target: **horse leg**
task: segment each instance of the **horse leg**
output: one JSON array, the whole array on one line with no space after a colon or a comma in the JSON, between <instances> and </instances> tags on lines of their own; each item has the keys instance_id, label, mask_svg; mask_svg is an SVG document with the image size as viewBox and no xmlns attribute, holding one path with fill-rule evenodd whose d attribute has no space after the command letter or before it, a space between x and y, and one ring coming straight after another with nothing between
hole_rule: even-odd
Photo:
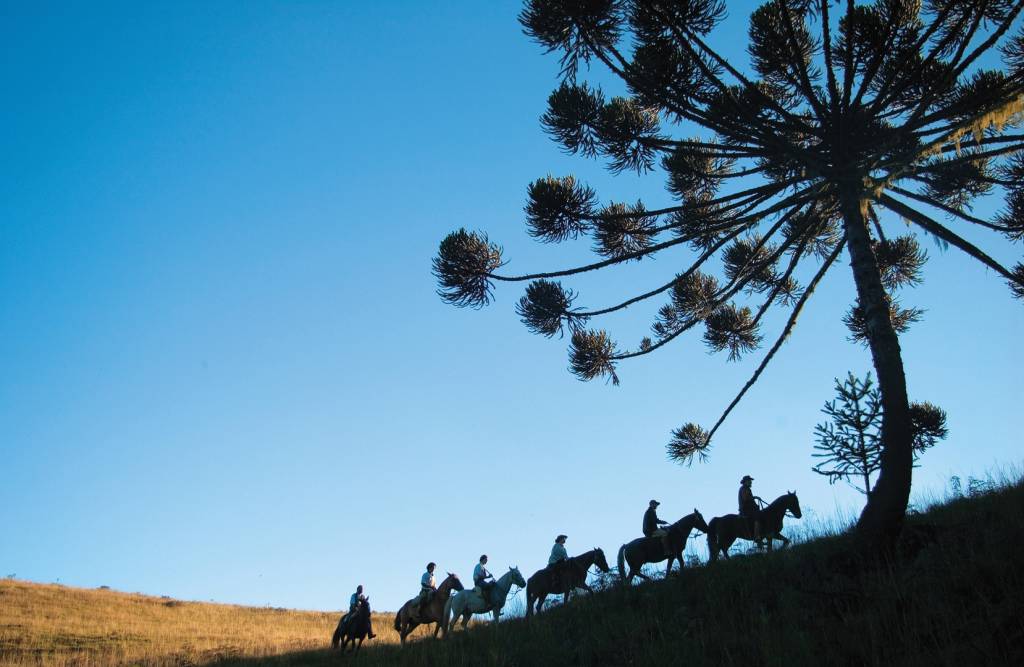
<instances>
[{"instance_id":1,"label":"horse leg","mask_svg":"<svg viewBox=\"0 0 1024 667\"><path fill-rule=\"evenodd\" d=\"M734 542L736 537L730 537L723 540L720 535L719 540L719 547L724 558L727 560L730 558L728 551Z\"/></svg>"},{"instance_id":2,"label":"horse leg","mask_svg":"<svg viewBox=\"0 0 1024 667\"><path fill-rule=\"evenodd\" d=\"M467 607L467 610L463 613L462 617L461 624L462 629L466 629L469 621L472 615L471 611Z\"/></svg>"},{"instance_id":3,"label":"horse leg","mask_svg":"<svg viewBox=\"0 0 1024 667\"><path fill-rule=\"evenodd\" d=\"M498 625L500 613L500 608L496 607L492 610L493 616L493 623L496 627L497 623Z\"/></svg>"},{"instance_id":4,"label":"horse leg","mask_svg":"<svg viewBox=\"0 0 1024 667\"><path fill-rule=\"evenodd\" d=\"M666 579L670 575L672 571L672 567L674 563L675 557L674 555L670 555L667 560Z\"/></svg>"},{"instance_id":5,"label":"horse leg","mask_svg":"<svg viewBox=\"0 0 1024 667\"><path fill-rule=\"evenodd\" d=\"M545 601L546 601L547 593L543 593L536 599L535 604L535 611L539 614Z\"/></svg>"},{"instance_id":6,"label":"horse leg","mask_svg":"<svg viewBox=\"0 0 1024 667\"><path fill-rule=\"evenodd\" d=\"M417 626L418 628L419 623L415 623L410 620L406 620L400 633L401 645L404 646L405 644L406 638Z\"/></svg>"}]
</instances>

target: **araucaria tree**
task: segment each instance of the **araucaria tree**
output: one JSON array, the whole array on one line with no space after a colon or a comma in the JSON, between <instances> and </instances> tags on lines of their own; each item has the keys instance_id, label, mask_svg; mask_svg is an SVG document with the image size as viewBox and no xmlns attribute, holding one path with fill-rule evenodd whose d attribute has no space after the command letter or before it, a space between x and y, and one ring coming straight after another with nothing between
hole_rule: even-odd
<instances>
[{"instance_id":1,"label":"araucaria tree","mask_svg":"<svg viewBox=\"0 0 1024 667\"><path fill-rule=\"evenodd\" d=\"M866 495L870 492L873 476L880 470L882 446L881 428L883 415L881 393L874 385L870 372L863 380L848 372L846 380L835 379L836 399L826 402L822 412L828 417L827 421L817 424L814 431L816 441L813 456L821 460L811 470L827 477L832 484L842 479ZM928 402L913 402L909 407L911 417L912 447L915 460L926 450L948 435L947 418L944 410Z\"/></svg>"},{"instance_id":2,"label":"araucaria tree","mask_svg":"<svg viewBox=\"0 0 1024 667\"><path fill-rule=\"evenodd\" d=\"M761 345L764 316L771 308L786 309L786 319L750 379L710 429L689 423L673 432L668 454L684 464L705 456L715 431L783 344L822 278L847 252L858 297L846 318L855 338L868 345L880 387L883 413L880 473L857 526L870 544L882 545L899 533L907 506L913 463L911 419L898 334L918 316L893 299L894 288L918 282L925 257L915 236L921 232L961 251L1008 282L1014 296L1024 297L1024 263L1009 269L966 238L968 228L1019 241L1024 237L1024 135L1015 131L1024 106L1024 33L1016 23L1024 2L999 0L879 0L869 4L823 0L773 0L760 6L749 18L748 69L724 58L711 37L727 6L722 0L529 0L519 18L527 34L561 59L563 82L551 95L542 126L570 152L607 159L611 172L664 170L672 204L600 203L594 190L570 176L542 178L529 185L525 210L528 233L546 243L591 236L598 261L583 266L526 275L504 275L501 248L479 232L460 230L445 237L433 262L441 298L457 306L481 307L489 302L495 281L529 281L517 310L528 328L545 336L571 332L570 369L583 380L603 376L616 382L619 361L654 352L701 324L705 344L736 359ZM638 286L635 297L594 310L577 306L578 295L557 279L678 251L688 246L694 255L661 285ZM624 349L592 321L646 299L663 299L650 337ZM578 77L580 64L602 66L623 81L630 95L613 98ZM1005 208L990 220L976 216L971 202L986 193L1005 197Z\"/></svg>"}]
</instances>

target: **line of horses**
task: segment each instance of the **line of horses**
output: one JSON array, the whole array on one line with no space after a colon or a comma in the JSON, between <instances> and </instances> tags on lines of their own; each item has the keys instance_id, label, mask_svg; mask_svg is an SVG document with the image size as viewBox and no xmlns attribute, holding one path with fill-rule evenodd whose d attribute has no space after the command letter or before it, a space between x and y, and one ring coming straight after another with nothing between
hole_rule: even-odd
<instances>
[{"instance_id":1,"label":"line of horses","mask_svg":"<svg viewBox=\"0 0 1024 667\"><path fill-rule=\"evenodd\" d=\"M447 637L461 616L461 627L465 629L472 614L491 613L497 623L513 584L526 589L526 616L539 613L548 596L561 594L565 603L572 592L580 589L592 592L586 580L590 569L596 566L603 574L611 571L602 549L595 548L562 563L557 573L552 566L544 567L525 581L517 566L512 567L481 595L472 589L466 589L455 574L449 573L421 609L418 597L408 600L395 615L394 626L404 647L407 635L420 625L435 623L433 637ZM698 509L667 527L665 541L659 536L637 538L619 548L617 559L618 573L625 584L630 584L635 576L650 580L641 570L644 565L667 560L666 574L670 573L675 562L684 567L683 553L691 532L695 529L706 533L710 560L717 560L719 554L728 559L728 551L737 539L756 541L751 520L736 514L721 515L706 523ZM788 492L761 509L757 517L761 541L766 539L768 552L776 539L788 546L789 540L780 533L787 513L799 519L802 515L796 492ZM369 631L370 610L368 600L363 600L345 629L340 621L332 639L332 647L337 647L341 639L343 650L351 641L356 652Z\"/></svg>"}]
</instances>

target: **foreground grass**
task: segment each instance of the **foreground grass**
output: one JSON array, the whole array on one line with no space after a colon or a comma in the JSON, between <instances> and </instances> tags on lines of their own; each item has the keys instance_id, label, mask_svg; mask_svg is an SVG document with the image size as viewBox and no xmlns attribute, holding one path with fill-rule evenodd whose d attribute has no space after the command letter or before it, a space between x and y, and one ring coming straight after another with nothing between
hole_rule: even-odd
<instances>
[{"instance_id":1,"label":"foreground grass","mask_svg":"<svg viewBox=\"0 0 1024 667\"><path fill-rule=\"evenodd\" d=\"M139 664L156 666L205 664L232 658L253 658L328 646L340 612L312 612L183 601L103 590L94 590L3 580L0 584L0 665L46 666ZM394 616L386 614L375 615L376 642L398 641L397 633L390 627Z\"/></svg>"},{"instance_id":2,"label":"foreground grass","mask_svg":"<svg viewBox=\"0 0 1024 667\"><path fill-rule=\"evenodd\" d=\"M402 651L392 646L365 647L358 660L361 665L763 665L792 667L796 665L989 665L1024 664L1024 576L1020 568L1024 534L1024 485L1019 483L957 499L910 517L898 555L891 561L854 556L847 536L823 538L771 555L750 556L689 569L678 577L626 589L618 587L552 611L533 621L511 620L495 627L477 627L443 642L423 641ZM236 667L255 663L280 666L337 664L342 658L327 651L308 651L262 660L228 660Z\"/></svg>"},{"instance_id":3,"label":"foreground grass","mask_svg":"<svg viewBox=\"0 0 1024 667\"><path fill-rule=\"evenodd\" d=\"M772 555L749 556L689 569L669 580L627 588L617 587L548 612L533 621L518 619L456 633L447 641L422 640L399 650L389 614L374 615L379 638L365 645L357 661L362 665L745 665L930 665L1024 664L1024 575L1020 566L1024 535L1024 484L1017 482L952 500L910 517L897 558L885 560L855 556L846 536L824 537ZM213 663L225 667L316 665L336 665L351 659L325 648L338 614L305 612L181 602L143 596L0 581L0 664L35 665L143 664L156 665Z\"/></svg>"}]
</instances>

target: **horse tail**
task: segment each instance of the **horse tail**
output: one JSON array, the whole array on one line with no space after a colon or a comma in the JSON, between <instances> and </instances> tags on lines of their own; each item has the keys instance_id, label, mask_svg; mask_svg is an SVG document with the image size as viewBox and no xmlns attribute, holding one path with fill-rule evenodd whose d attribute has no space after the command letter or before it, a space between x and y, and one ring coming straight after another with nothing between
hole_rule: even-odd
<instances>
[{"instance_id":1,"label":"horse tail","mask_svg":"<svg viewBox=\"0 0 1024 667\"><path fill-rule=\"evenodd\" d=\"M394 622L394 629L399 632L401 628L401 621L403 613L406 607L404 604L395 615Z\"/></svg>"},{"instance_id":2,"label":"horse tail","mask_svg":"<svg viewBox=\"0 0 1024 667\"><path fill-rule=\"evenodd\" d=\"M337 627L332 637L331 644L332 649L337 649L341 637L342 631L342 622L340 619Z\"/></svg>"},{"instance_id":3,"label":"horse tail","mask_svg":"<svg viewBox=\"0 0 1024 667\"><path fill-rule=\"evenodd\" d=\"M714 517L708 524L707 537L709 556L709 560L713 561L717 560L718 543L717 534L717 525L719 521L719 517Z\"/></svg>"},{"instance_id":4,"label":"horse tail","mask_svg":"<svg viewBox=\"0 0 1024 667\"><path fill-rule=\"evenodd\" d=\"M533 601L535 594L536 583L535 579L537 575L535 575L527 580L526 593L526 616L529 617L533 615Z\"/></svg>"},{"instance_id":5,"label":"horse tail","mask_svg":"<svg viewBox=\"0 0 1024 667\"><path fill-rule=\"evenodd\" d=\"M625 559L625 551L627 545L623 544L618 551L617 558L617 565L619 574L624 582L626 578Z\"/></svg>"}]
</instances>

